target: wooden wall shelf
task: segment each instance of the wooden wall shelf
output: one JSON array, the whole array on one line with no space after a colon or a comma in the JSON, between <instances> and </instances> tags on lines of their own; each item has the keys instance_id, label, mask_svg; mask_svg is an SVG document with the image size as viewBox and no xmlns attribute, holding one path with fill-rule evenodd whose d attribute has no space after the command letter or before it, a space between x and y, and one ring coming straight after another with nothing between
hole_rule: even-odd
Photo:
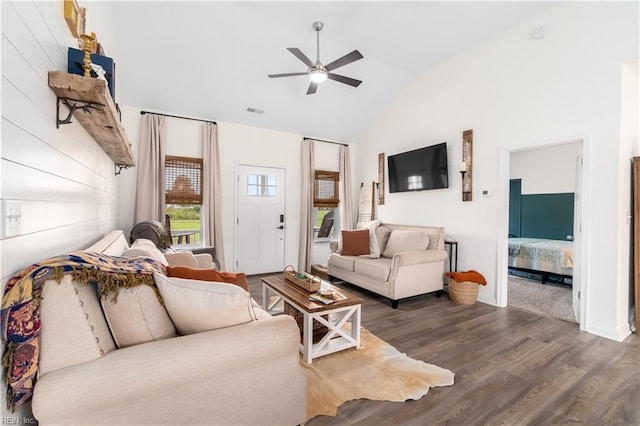
<instances>
[{"instance_id":1,"label":"wooden wall shelf","mask_svg":"<svg viewBox=\"0 0 640 426\"><path fill-rule=\"evenodd\" d=\"M129 141L120 121L119 116L107 87L106 81L57 71L50 71L48 75L49 85L58 98L58 110L57 125L69 123L72 115L76 118L120 169L136 165ZM70 108L69 116L65 119L59 119L59 104L62 102Z\"/></svg>"}]
</instances>

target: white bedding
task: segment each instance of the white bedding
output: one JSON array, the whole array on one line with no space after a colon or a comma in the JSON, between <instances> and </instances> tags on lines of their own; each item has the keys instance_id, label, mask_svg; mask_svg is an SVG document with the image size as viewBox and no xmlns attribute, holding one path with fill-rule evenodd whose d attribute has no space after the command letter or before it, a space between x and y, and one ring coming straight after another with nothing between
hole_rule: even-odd
<instances>
[{"instance_id":1,"label":"white bedding","mask_svg":"<svg viewBox=\"0 0 640 426\"><path fill-rule=\"evenodd\" d=\"M535 238L509 238L509 266L564 275L573 276L574 253L573 246L573 241L541 239Z\"/></svg>"}]
</instances>

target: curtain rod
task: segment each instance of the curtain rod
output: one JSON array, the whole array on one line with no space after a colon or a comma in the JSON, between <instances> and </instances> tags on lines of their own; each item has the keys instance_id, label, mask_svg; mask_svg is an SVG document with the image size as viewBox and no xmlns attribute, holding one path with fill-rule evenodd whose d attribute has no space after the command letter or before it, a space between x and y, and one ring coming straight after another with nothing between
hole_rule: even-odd
<instances>
[{"instance_id":1,"label":"curtain rod","mask_svg":"<svg viewBox=\"0 0 640 426\"><path fill-rule=\"evenodd\" d=\"M323 142L325 143L336 144L344 146L348 146L349 145L344 143L338 142L330 141L314 138L307 137L303 137L303 140L313 140Z\"/></svg>"},{"instance_id":2,"label":"curtain rod","mask_svg":"<svg viewBox=\"0 0 640 426\"><path fill-rule=\"evenodd\" d=\"M182 119L198 121L215 124L217 125L218 124L214 121L201 119L189 117L179 116L167 114L153 112L147 111L141 111L140 114L142 115L147 114L151 114L169 117Z\"/></svg>"}]
</instances>

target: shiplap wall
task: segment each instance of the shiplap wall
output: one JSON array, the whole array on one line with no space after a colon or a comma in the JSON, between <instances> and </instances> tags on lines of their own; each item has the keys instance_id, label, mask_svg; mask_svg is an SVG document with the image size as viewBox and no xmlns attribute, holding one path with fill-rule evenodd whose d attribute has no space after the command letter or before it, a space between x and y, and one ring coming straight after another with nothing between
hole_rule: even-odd
<instances>
[{"instance_id":1,"label":"shiplap wall","mask_svg":"<svg viewBox=\"0 0 640 426\"><path fill-rule=\"evenodd\" d=\"M1 4L2 22L2 127L0 175L2 179L0 191L0 199L21 202L21 235L0 240L1 276L3 282L13 273L41 259L88 246L116 227L118 210L118 179L114 174L114 164L78 122L56 128L56 97L48 86L48 70L67 71L67 47L77 47L77 42L70 34L63 17L63 2L3 2ZM67 107L61 107L61 114L67 115Z\"/></svg>"}]
</instances>

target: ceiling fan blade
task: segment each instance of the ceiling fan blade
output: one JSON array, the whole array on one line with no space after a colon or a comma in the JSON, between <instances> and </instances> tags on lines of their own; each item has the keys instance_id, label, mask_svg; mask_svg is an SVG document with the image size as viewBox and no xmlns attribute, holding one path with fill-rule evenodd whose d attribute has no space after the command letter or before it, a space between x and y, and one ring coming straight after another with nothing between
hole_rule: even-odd
<instances>
[{"instance_id":1,"label":"ceiling fan blade","mask_svg":"<svg viewBox=\"0 0 640 426\"><path fill-rule=\"evenodd\" d=\"M344 76L332 73L328 73L327 78L338 82L353 86L354 87L358 87L362 82L363 81Z\"/></svg>"},{"instance_id":2,"label":"ceiling fan blade","mask_svg":"<svg viewBox=\"0 0 640 426\"><path fill-rule=\"evenodd\" d=\"M304 63L309 67L313 67L313 62L301 51L297 48L287 48L287 51L288 50Z\"/></svg>"},{"instance_id":3,"label":"ceiling fan blade","mask_svg":"<svg viewBox=\"0 0 640 426\"><path fill-rule=\"evenodd\" d=\"M303 75L307 75L307 72L298 72L294 73L290 73L274 74L269 74L268 77L273 78L286 77Z\"/></svg>"},{"instance_id":4,"label":"ceiling fan blade","mask_svg":"<svg viewBox=\"0 0 640 426\"><path fill-rule=\"evenodd\" d=\"M338 68L358 60L363 58L363 56L357 49L351 52L336 60L325 66L328 71L331 71Z\"/></svg>"},{"instance_id":5,"label":"ceiling fan blade","mask_svg":"<svg viewBox=\"0 0 640 426\"><path fill-rule=\"evenodd\" d=\"M318 86L318 83L311 82L308 89L306 94L308 95L311 94L315 94Z\"/></svg>"}]
</instances>

